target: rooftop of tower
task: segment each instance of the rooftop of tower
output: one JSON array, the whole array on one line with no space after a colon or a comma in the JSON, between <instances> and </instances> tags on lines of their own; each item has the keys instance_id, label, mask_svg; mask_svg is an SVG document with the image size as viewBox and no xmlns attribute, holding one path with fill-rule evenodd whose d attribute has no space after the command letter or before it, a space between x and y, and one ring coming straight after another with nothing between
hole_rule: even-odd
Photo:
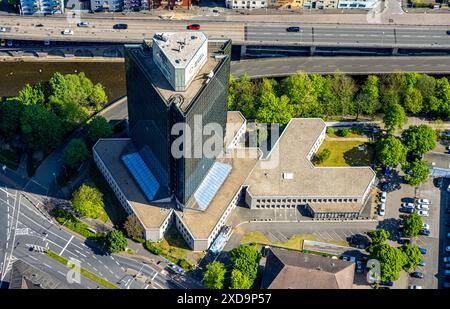
<instances>
[{"instance_id":1,"label":"rooftop of tower","mask_svg":"<svg viewBox=\"0 0 450 309\"><path fill-rule=\"evenodd\" d=\"M201 94L208 84L211 79L211 71L214 75L220 67L225 61L228 56L225 56L223 50L231 41L229 40L212 40L208 41L208 48L207 61L201 68L185 91L175 91L169 82L153 60L152 48L153 44L153 40L144 40L144 44L130 45L126 45L127 52L134 61L142 70L148 80L164 100L167 105L175 104L183 114L187 114L196 97Z\"/></svg>"}]
</instances>

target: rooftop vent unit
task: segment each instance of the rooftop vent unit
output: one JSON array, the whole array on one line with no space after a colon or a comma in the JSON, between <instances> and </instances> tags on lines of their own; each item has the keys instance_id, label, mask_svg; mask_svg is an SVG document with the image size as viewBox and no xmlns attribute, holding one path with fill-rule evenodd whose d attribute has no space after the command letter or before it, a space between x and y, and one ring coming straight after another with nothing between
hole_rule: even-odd
<instances>
[{"instance_id":1,"label":"rooftop vent unit","mask_svg":"<svg viewBox=\"0 0 450 309\"><path fill-rule=\"evenodd\" d=\"M294 179L294 174L290 172L284 172L283 175L283 179L290 180Z\"/></svg>"},{"instance_id":2,"label":"rooftop vent unit","mask_svg":"<svg viewBox=\"0 0 450 309\"><path fill-rule=\"evenodd\" d=\"M154 35L155 38L162 41L167 42L168 38L167 36L161 33L158 33Z\"/></svg>"}]
</instances>

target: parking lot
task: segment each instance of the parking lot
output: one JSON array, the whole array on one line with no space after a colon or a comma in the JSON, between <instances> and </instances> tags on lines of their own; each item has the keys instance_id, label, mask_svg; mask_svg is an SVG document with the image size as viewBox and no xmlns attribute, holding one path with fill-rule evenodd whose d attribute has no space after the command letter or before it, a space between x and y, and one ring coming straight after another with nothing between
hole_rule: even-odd
<instances>
[{"instance_id":1,"label":"parking lot","mask_svg":"<svg viewBox=\"0 0 450 309\"><path fill-rule=\"evenodd\" d=\"M401 203L413 198L421 198L430 200L430 208L428 217L422 217L424 223L430 224L430 236L418 236L413 240L413 244L429 249L426 255L422 255L422 260L427 264L423 267L419 266L412 270L424 273L424 279L413 278L409 276L409 280L405 280L405 286L401 288L407 288L407 285L419 285L427 289L434 289L438 288L439 282L439 278L438 274L440 257L439 256L440 240L446 241L445 236L441 231L441 226L445 225L444 221L445 217L442 215L445 211L447 201L446 197L447 193L442 191L435 186L436 181L431 178L428 181L417 188L402 184L400 189L392 191L387 194L386 209L386 213L384 217L380 222L378 228L383 228L389 231L391 235L390 239L392 246L399 240L398 233L399 221L400 215L405 215L399 211Z\"/></svg>"}]
</instances>

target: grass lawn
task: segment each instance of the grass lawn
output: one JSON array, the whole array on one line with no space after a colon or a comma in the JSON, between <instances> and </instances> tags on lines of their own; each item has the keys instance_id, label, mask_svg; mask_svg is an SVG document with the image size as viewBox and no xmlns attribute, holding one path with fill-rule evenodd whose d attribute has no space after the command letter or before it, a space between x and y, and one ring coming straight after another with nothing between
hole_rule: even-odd
<instances>
[{"instance_id":1,"label":"grass lawn","mask_svg":"<svg viewBox=\"0 0 450 309\"><path fill-rule=\"evenodd\" d=\"M90 171L88 183L94 184L100 191L103 195L103 200L106 212L104 217L98 218L104 222L110 219L114 225L120 226L127 218L127 214L106 181L95 166L92 163Z\"/></svg>"},{"instance_id":2,"label":"grass lawn","mask_svg":"<svg viewBox=\"0 0 450 309\"><path fill-rule=\"evenodd\" d=\"M373 163L375 150L373 144L366 143L359 141L336 141L324 140L321 146L317 152L318 154L322 151L327 148L331 151L330 157L322 163L316 166L327 166L331 167L344 166L368 166ZM364 151L360 151L356 148L361 145L365 145L366 149Z\"/></svg>"},{"instance_id":3,"label":"grass lawn","mask_svg":"<svg viewBox=\"0 0 450 309\"><path fill-rule=\"evenodd\" d=\"M256 231L257 232L251 232L243 236L240 241L242 244L247 243L255 243L263 245L269 245L269 246L285 248L293 250L301 250L304 240L317 240L315 236L316 235L308 234L293 235L288 241L283 243L279 242L274 243L269 240L265 235L260 232ZM339 245L347 246L349 244L344 241L322 241Z\"/></svg>"},{"instance_id":4,"label":"grass lawn","mask_svg":"<svg viewBox=\"0 0 450 309\"><path fill-rule=\"evenodd\" d=\"M18 166L19 166L21 154L20 151L14 150L12 150L0 149L0 163L5 165L9 168L13 170L17 170Z\"/></svg>"},{"instance_id":5,"label":"grass lawn","mask_svg":"<svg viewBox=\"0 0 450 309\"><path fill-rule=\"evenodd\" d=\"M191 251L187 244L179 232L174 225L169 228L164 237L159 243L151 242L153 246L161 251L159 254L172 262L181 266L184 268L180 263L180 261L184 260L188 262L191 266L197 265L199 260L203 257L204 254Z\"/></svg>"}]
</instances>

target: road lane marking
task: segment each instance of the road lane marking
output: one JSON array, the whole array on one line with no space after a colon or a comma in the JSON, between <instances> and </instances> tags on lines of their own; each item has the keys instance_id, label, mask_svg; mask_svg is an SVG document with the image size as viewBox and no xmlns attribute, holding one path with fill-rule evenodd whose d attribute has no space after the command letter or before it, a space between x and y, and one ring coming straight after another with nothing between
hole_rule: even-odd
<instances>
[{"instance_id":1,"label":"road lane marking","mask_svg":"<svg viewBox=\"0 0 450 309\"><path fill-rule=\"evenodd\" d=\"M86 258L87 258L87 256L79 251L80 250L75 249L76 252L80 255Z\"/></svg>"},{"instance_id":2,"label":"road lane marking","mask_svg":"<svg viewBox=\"0 0 450 309\"><path fill-rule=\"evenodd\" d=\"M73 234L65 246L62 250L59 255L61 256L68 246L74 237Z\"/></svg>"},{"instance_id":3,"label":"road lane marking","mask_svg":"<svg viewBox=\"0 0 450 309\"><path fill-rule=\"evenodd\" d=\"M43 263L42 262L43 265L49 268L51 268L51 266L47 265L49 264Z\"/></svg>"}]
</instances>

